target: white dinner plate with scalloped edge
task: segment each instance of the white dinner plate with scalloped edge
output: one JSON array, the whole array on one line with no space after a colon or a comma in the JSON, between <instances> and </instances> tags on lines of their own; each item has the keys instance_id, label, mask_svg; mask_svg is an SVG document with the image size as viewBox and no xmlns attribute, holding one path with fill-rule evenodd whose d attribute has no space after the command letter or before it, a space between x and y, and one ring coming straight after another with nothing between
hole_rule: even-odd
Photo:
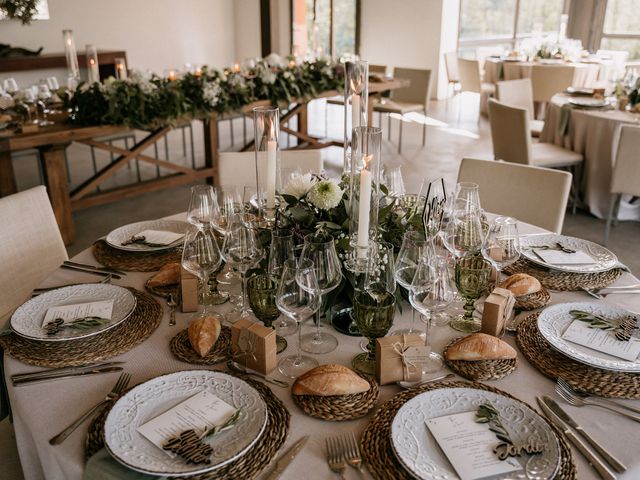
<instances>
[{"instance_id":1,"label":"white dinner plate with scalloped edge","mask_svg":"<svg viewBox=\"0 0 640 480\"><path fill-rule=\"evenodd\" d=\"M590 302L556 304L546 308L538 315L537 326L542 335L551 345L555 349L567 356L579 362L602 369L630 373L640 373L640 361L632 362L570 342L561 337L564 332L575 319L568 313L572 310L581 310L591 313L595 313L613 319L622 319L631 313L619 307L602 303Z\"/></svg>"},{"instance_id":2,"label":"white dinner plate with scalloped edge","mask_svg":"<svg viewBox=\"0 0 640 480\"><path fill-rule=\"evenodd\" d=\"M609 100L605 99L601 99L580 97L573 97L568 99L568 103L574 106L582 108L591 108L595 109L608 107L610 104Z\"/></svg>"},{"instance_id":3,"label":"white dinner plate with scalloped edge","mask_svg":"<svg viewBox=\"0 0 640 480\"><path fill-rule=\"evenodd\" d=\"M492 392L469 388L442 388L420 394L410 400L399 409L394 418L391 427L391 443L396 457L412 476L421 480L442 480L459 478L451 465L425 424L427 419L477 410L480 405L489 400L500 413L501 419L516 444L527 443L531 440L536 440L546 448L535 462L541 470L541 478L552 479L560 466L560 449L558 440L548 424L533 409L521 402ZM513 474L491 477L493 480L515 478ZM526 454L518 458L523 467L530 457ZM501 442L496 437L496 444Z\"/></svg>"},{"instance_id":4,"label":"white dinner plate with scalloped edge","mask_svg":"<svg viewBox=\"0 0 640 480\"><path fill-rule=\"evenodd\" d=\"M80 284L61 288L46 292L31 299L18 308L11 317L11 328L18 335L33 340L55 342L82 339L101 333L116 326L129 317L135 308L137 302L135 297L131 291L123 287L107 284ZM62 329L53 336L48 336L42 325L47 311L50 307L78 304L105 300L114 300L113 308L110 322L85 330L77 330L69 328Z\"/></svg>"},{"instance_id":5,"label":"white dinner plate with scalloped edge","mask_svg":"<svg viewBox=\"0 0 640 480\"><path fill-rule=\"evenodd\" d=\"M110 232L105 239L106 243L116 249L133 252L148 252L168 250L177 247L183 243L184 237L170 244L161 246L153 247L140 244L121 245L133 236L145 230L157 230L185 234L189 223L175 220L153 220L149 221L137 222L120 227Z\"/></svg>"},{"instance_id":6,"label":"white dinner plate with scalloped edge","mask_svg":"<svg viewBox=\"0 0 640 480\"><path fill-rule=\"evenodd\" d=\"M173 373L155 378L133 388L117 401L109 413L105 422L105 448L119 462L130 469L143 473L157 476L180 477L204 473L221 467L241 457L258 441L266 426L267 416L266 404L257 390L242 380L221 372L198 370ZM208 390L222 400L241 411L240 417L236 425L228 431L209 437L206 441L213 447L212 464L206 466L189 464L182 457L176 456L172 457L145 438L137 431L138 427L203 390Z\"/></svg>"},{"instance_id":7,"label":"white dinner plate with scalloped edge","mask_svg":"<svg viewBox=\"0 0 640 480\"><path fill-rule=\"evenodd\" d=\"M613 268L619 263L616 255L605 247L590 241L578 238L555 234L543 234L545 235L525 236L520 237L521 249L521 253L530 261L534 263L553 270L572 273L594 273L607 271ZM559 243L564 247L582 251L592 257L594 261L592 264L582 265L559 265L547 263L535 254L532 247L537 246L553 246Z\"/></svg>"}]
</instances>

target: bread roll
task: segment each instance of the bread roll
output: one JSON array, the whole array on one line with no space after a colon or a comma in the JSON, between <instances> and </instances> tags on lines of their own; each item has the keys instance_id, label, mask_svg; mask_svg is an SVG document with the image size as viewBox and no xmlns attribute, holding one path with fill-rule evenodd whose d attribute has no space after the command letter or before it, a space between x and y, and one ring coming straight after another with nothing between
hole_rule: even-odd
<instances>
[{"instance_id":1,"label":"bread roll","mask_svg":"<svg viewBox=\"0 0 640 480\"><path fill-rule=\"evenodd\" d=\"M214 316L211 315L194 319L189 325L188 330L188 335L189 341L194 350L202 357L205 357L209 352L217 340L221 332L221 322Z\"/></svg>"},{"instance_id":2,"label":"bread roll","mask_svg":"<svg viewBox=\"0 0 640 480\"><path fill-rule=\"evenodd\" d=\"M459 360L470 361L487 360L510 359L515 359L517 355L516 351L507 343L493 336L482 333L476 333L463 338L448 348L445 353L445 357L449 360Z\"/></svg>"},{"instance_id":3,"label":"bread roll","mask_svg":"<svg viewBox=\"0 0 640 480\"><path fill-rule=\"evenodd\" d=\"M292 388L293 395L308 395L321 396L344 395L366 392L370 389L370 384L356 373L350 369L341 365L331 364L327 365L321 365L305 373L296 379Z\"/></svg>"},{"instance_id":4,"label":"bread roll","mask_svg":"<svg viewBox=\"0 0 640 480\"><path fill-rule=\"evenodd\" d=\"M500 286L511 291L515 297L531 294L540 291L542 287L538 279L529 275L521 273L517 273L507 278Z\"/></svg>"},{"instance_id":5,"label":"bread roll","mask_svg":"<svg viewBox=\"0 0 640 480\"><path fill-rule=\"evenodd\" d=\"M160 268L158 273L152 276L148 281L148 285L152 287L158 287L176 284L178 284L180 280L181 268L180 263L169 263Z\"/></svg>"}]
</instances>

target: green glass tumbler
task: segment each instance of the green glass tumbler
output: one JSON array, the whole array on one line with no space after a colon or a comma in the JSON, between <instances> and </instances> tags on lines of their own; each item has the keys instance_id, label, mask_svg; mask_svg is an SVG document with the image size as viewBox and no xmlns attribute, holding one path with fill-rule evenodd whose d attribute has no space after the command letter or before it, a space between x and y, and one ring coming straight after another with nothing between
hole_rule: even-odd
<instances>
[{"instance_id":1,"label":"green glass tumbler","mask_svg":"<svg viewBox=\"0 0 640 480\"><path fill-rule=\"evenodd\" d=\"M249 305L254 314L266 327L273 328L273 323L281 314L276 305L276 295L278 284L277 278L269 274L261 274L250 277L247 283L247 292ZM277 349L277 353L280 353L286 349L287 341L282 337L276 336Z\"/></svg>"},{"instance_id":2,"label":"green glass tumbler","mask_svg":"<svg viewBox=\"0 0 640 480\"><path fill-rule=\"evenodd\" d=\"M450 326L456 330L467 333L472 333L480 331L481 327L481 320L473 318L474 306L474 302L487 292L489 287L492 268L491 264L478 254L470 254L457 260L455 268L455 283L459 293L465 299L464 312L464 316L455 319L450 322Z\"/></svg>"}]
</instances>

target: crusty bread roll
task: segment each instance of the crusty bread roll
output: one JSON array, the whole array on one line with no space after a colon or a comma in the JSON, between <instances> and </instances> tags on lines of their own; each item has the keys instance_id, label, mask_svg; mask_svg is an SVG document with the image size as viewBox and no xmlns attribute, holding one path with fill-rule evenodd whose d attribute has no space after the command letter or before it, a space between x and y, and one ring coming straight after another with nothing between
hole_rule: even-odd
<instances>
[{"instance_id":1,"label":"crusty bread roll","mask_svg":"<svg viewBox=\"0 0 640 480\"><path fill-rule=\"evenodd\" d=\"M515 297L531 294L540 291L542 287L538 279L529 275L522 273L518 273L508 277L500 286L511 291Z\"/></svg>"},{"instance_id":2,"label":"crusty bread roll","mask_svg":"<svg viewBox=\"0 0 640 480\"><path fill-rule=\"evenodd\" d=\"M516 351L507 343L496 337L482 333L476 333L463 338L448 348L445 353L445 357L449 360L459 360L470 361L487 360L510 359L515 359L517 355Z\"/></svg>"},{"instance_id":3,"label":"crusty bread roll","mask_svg":"<svg viewBox=\"0 0 640 480\"><path fill-rule=\"evenodd\" d=\"M188 335L189 341L194 350L202 357L205 357L209 352L217 340L221 332L221 323L215 316L209 315L209 316L197 318L191 321L188 328Z\"/></svg>"},{"instance_id":4,"label":"crusty bread roll","mask_svg":"<svg viewBox=\"0 0 640 480\"><path fill-rule=\"evenodd\" d=\"M292 388L293 395L308 395L321 396L344 395L366 392L370 389L370 384L351 369L338 364L331 364L327 365L321 365L305 373L296 379Z\"/></svg>"},{"instance_id":5,"label":"crusty bread roll","mask_svg":"<svg viewBox=\"0 0 640 480\"><path fill-rule=\"evenodd\" d=\"M158 273L152 276L148 281L148 285L152 287L158 287L176 284L178 284L180 280L181 268L180 263L169 263L163 266L162 266Z\"/></svg>"}]
</instances>

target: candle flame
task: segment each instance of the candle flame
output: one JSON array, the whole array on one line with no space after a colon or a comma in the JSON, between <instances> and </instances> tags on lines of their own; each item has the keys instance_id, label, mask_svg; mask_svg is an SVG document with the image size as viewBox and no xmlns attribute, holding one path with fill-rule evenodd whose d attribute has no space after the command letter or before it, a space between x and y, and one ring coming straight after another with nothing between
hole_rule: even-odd
<instances>
[{"instance_id":1,"label":"candle flame","mask_svg":"<svg viewBox=\"0 0 640 480\"><path fill-rule=\"evenodd\" d=\"M363 155L363 169L367 169L369 165L369 164L373 159L373 155Z\"/></svg>"},{"instance_id":2,"label":"candle flame","mask_svg":"<svg viewBox=\"0 0 640 480\"><path fill-rule=\"evenodd\" d=\"M90 59L89 61L92 66L95 64L95 60L94 59Z\"/></svg>"}]
</instances>

